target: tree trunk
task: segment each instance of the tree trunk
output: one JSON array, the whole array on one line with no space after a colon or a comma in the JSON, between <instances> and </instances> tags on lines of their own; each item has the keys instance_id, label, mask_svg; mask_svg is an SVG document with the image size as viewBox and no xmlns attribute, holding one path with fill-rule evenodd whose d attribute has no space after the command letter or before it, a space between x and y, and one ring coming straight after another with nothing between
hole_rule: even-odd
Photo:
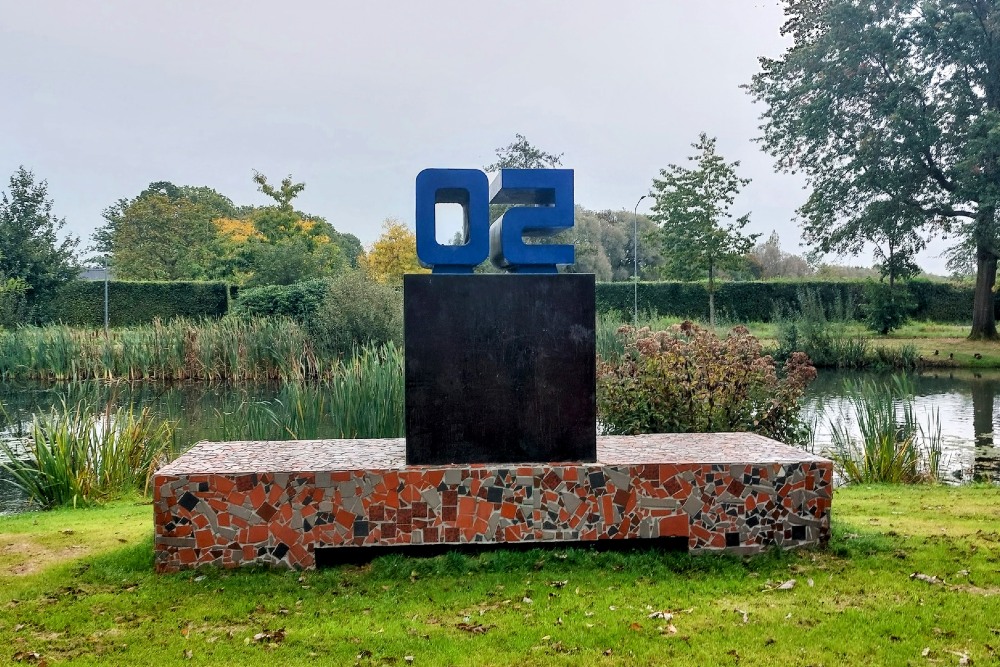
<instances>
[{"instance_id":1,"label":"tree trunk","mask_svg":"<svg viewBox=\"0 0 1000 667\"><path fill-rule=\"evenodd\" d=\"M708 273L709 277L709 305L710 325L714 332L715 324L714 289L714 263L710 258L709 263L709 269Z\"/></svg>"},{"instance_id":2,"label":"tree trunk","mask_svg":"<svg viewBox=\"0 0 1000 667\"><path fill-rule=\"evenodd\" d=\"M980 242L977 248L977 268L974 297L972 330L969 336L970 340L988 339L993 340L998 338L994 308L995 296L993 290L996 279L998 258L995 252Z\"/></svg>"}]
</instances>

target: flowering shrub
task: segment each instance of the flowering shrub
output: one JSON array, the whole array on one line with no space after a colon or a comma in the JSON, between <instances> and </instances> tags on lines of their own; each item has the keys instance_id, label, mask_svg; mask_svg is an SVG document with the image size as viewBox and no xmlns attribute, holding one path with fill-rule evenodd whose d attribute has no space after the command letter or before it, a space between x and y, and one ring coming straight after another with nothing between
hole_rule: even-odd
<instances>
[{"instance_id":1,"label":"flowering shrub","mask_svg":"<svg viewBox=\"0 0 1000 667\"><path fill-rule=\"evenodd\" d=\"M652 332L647 328L622 327L617 331L625 346L625 354L613 361L600 361L598 365L598 412L605 431L610 434L630 434L665 432L704 432L749 431L790 443L804 443L806 430L800 418L799 400L808 384L817 376L808 356L800 352L792 353L779 376L773 357L763 354L759 341L743 326L734 327L724 340L688 321L665 331Z\"/></svg>"}]
</instances>

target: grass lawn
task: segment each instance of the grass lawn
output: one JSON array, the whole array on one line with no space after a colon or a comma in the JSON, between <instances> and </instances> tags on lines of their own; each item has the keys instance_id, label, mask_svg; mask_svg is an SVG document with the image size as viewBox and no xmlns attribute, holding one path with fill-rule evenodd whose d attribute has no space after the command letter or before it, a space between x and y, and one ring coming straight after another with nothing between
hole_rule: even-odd
<instances>
[{"instance_id":1,"label":"grass lawn","mask_svg":"<svg viewBox=\"0 0 1000 667\"><path fill-rule=\"evenodd\" d=\"M581 550L498 551L472 556L455 553L435 558L382 557L365 566L344 566L316 572L210 571L159 576L152 573L151 506L136 502L117 502L97 509L67 510L0 518L0 660L91 665L535 665L982 665L1000 662L1000 487L853 487L838 491L834 501L834 538L828 550L772 554L746 559L652 552L598 553ZM937 577L945 583L910 578L913 573ZM795 586L783 591L778 584L795 579Z\"/></svg>"}]
</instances>

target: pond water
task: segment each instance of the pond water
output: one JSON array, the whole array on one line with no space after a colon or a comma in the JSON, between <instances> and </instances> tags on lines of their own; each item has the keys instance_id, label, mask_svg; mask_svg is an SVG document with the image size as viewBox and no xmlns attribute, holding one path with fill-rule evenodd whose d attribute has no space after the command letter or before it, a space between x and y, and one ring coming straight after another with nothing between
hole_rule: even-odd
<instances>
[{"instance_id":1,"label":"pond water","mask_svg":"<svg viewBox=\"0 0 1000 667\"><path fill-rule=\"evenodd\" d=\"M288 391L273 387L139 384L110 386L91 383L49 385L31 384L0 386L0 402L5 410L0 415L0 437L9 442L25 437L32 415L65 401L70 406L83 399L101 409L131 404L134 408L147 407L156 415L175 422L174 447L179 452L200 440L229 440L253 437L246 429L242 418L248 407L269 407L277 412L289 403ZM947 480L958 481L976 479L1000 482L1000 449L993 436L1000 427L1000 371L939 370L910 376L915 393L914 408L919 421L923 424L935 410L940 420L944 457L942 471ZM890 378L862 373L821 372L805 398L805 411L816 427L815 449L819 454L830 445L830 419L851 419L845 394L845 380L865 377ZM0 469L0 514L24 508L24 497L8 483L4 472ZM333 421L320 419L312 427L308 437L335 437Z\"/></svg>"}]
</instances>

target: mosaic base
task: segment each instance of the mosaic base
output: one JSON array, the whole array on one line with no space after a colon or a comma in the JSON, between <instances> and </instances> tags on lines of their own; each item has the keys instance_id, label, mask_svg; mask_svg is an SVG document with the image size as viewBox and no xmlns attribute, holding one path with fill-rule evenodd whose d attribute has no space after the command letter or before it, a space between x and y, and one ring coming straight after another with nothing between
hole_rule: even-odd
<instances>
[{"instance_id":1,"label":"mosaic base","mask_svg":"<svg viewBox=\"0 0 1000 667\"><path fill-rule=\"evenodd\" d=\"M261 563L293 568L314 568L316 548L488 543L559 542L686 537L691 552L722 551L753 553L773 545L784 547L825 544L829 537L832 478L832 462L760 436L741 434L665 434L597 438L597 463L405 465L404 439L201 443L155 474L154 485L156 569L162 573L205 565L232 567Z\"/></svg>"}]
</instances>

